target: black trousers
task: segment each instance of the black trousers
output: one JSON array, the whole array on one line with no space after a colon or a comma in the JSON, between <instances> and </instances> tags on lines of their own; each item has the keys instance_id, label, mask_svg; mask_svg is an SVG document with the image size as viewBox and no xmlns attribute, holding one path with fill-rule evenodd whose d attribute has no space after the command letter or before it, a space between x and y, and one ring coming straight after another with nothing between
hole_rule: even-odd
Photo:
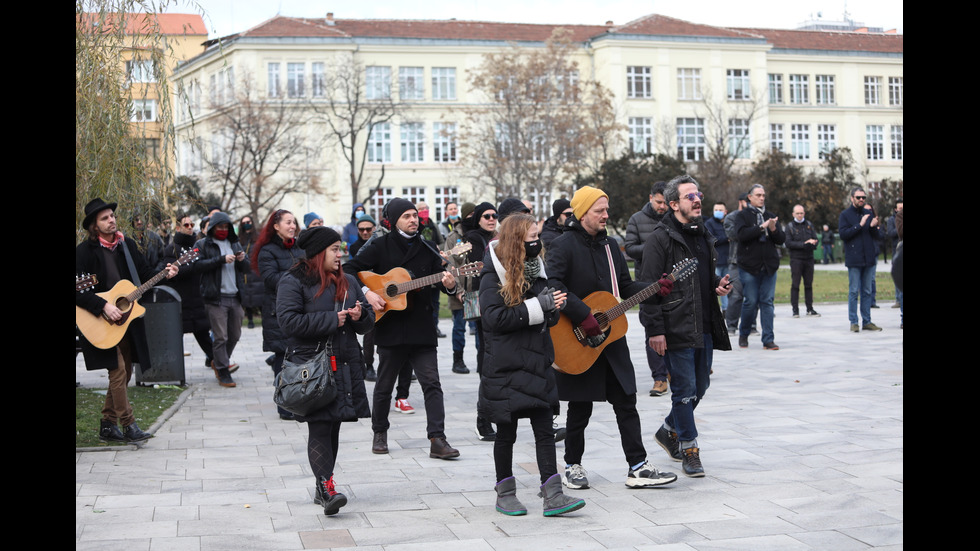
<instances>
[{"instance_id":1,"label":"black trousers","mask_svg":"<svg viewBox=\"0 0 980 551\"><path fill-rule=\"evenodd\" d=\"M378 346L379 363L373 397L372 428L375 433L387 431L390 426L388 418L391 407L392 392L399 374L407 364L413 368L422 389L427 420L427 438L445 437L444 428L445 413L443 392L439 378L436 346L403 345L392 347Z\"/></svg>"},{"instance_id":2,"label":"black trousers","mask_svg":"<svg viewBox=\"0 0 980 551\"><path fill-rule=\"evenodd\" d=\"M513 476L513 447L516 440L518 417L529 417L534 436L536 457L541 483L544 484L549 478L557 473L557 465L554 433L552 425L552 412L548 407L521 412L509 423L497 423L497 434L494 444L494 458L497 481Z\"/></svg>"},{"instance_id":3,"label":"black trousers","mask_svg":"<svg viewBox=\"0 0 980 551\"><path fill-rule=\"evenodd\" d=\"M792 310L794 314L799 312L799 291L801 278L803 282L804 290L806 311L812 310L813 302L813 290L812 286L814 274L814 258L806 259L790 259L791 275L791 302Z\"/></svg>"},{"instance_id":4,"label":"black trousers","mask_svg":"<svg viewBox=\"0 0 980 551\"><path fill-rule=\"evenodd\" d=\"M622 447L627 461L630 466L636 465L644 461L647 456L643 443L640 418L636 408L636 394L626 394L604 357L601 357L591 369L605 369L606 389L606 399L613 407L620 434ZM581 464L585 449L585 429L588 425L593 409L593 401L569 401L567 406L565 450L564 459L567 465Z\"/></svg>"}]
</instances>

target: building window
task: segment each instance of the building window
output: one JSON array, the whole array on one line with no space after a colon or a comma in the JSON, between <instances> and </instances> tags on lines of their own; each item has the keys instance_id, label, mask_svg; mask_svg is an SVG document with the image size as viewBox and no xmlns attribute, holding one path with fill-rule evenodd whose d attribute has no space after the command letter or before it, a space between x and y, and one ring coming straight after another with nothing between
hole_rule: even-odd
<instances>
[{"instance_id":1,"label":"building window","mask_svg":"<svg viewBox=\"0 0 980 551\"><path fill-rule=\"evenodd\" d=\"M789 77L789 85L790 103L795 104L809 104L809 88L808 75L796 74L791 74Z\"/></svg>"},{"instance_id":2,"label":"building window","mask_svg":"<svg viewBox=\"0 0 980 551\"><path fill-rule=\"evenodd\" d=\"M221 71L223 76L224 86L225 102L231 102L235 101L235 88L234 67L230 66Z\"/></svg>"},{"instance_id":3,"label":"building window","mask_svg":"<svg viewBox=\"0 0 980 551\"><path fill-rule=\"evenodd\" d=\"M448 203L455 203L459 204L459 188L455 186L437 186L434 191L433 204L429 206L434 209L435 216L434 220L441 221L446 218L445 210Z\"/></svg>"},{"instance_id":4,"label":"building window","mask_svg":"<svg viewBox=\"0 0 980 551\"><path fill-rule=\"evenodd\" d=\"M431 69L432 77L432 100L456 100L456 69L453 67L434 67Z\"/></svg>"},{"instance_id":5,"label":"building window","mask_svg":"<svg viewBox=\"0 0 980 551\"><path fill-rule=\"evenodd\" d=\"M836 103L835 94L835 77L832 75L815 75L815 103L819 105L833 105Z\"/></svg>"},{"instance_id":6,"label":"building window","mask_svg":"<svg viewBox=\"0 0 980 551\"><path fill-rule=\"evenodd\" d=\"M631 117L628 121L629 147L632 152L649 154L653 152L653 134L652 119L649 117L639 117L635 118Z\"/></svg>"},{"instance_id":7,"label":"building window","mask_svg":"<svg viewBox=\"0 0 980 551\"><path fill-rule=\"evenodd\" d=\"M880 95L881 91L881 77L873 76L864 76L864 92L866 105L880 105L881 101Z\"/></svg>"},{"instance_id":8,"label":"building window","mask_svg":"<svg viewBox=\"0 0 980 551\"><path fill-rule=\"evenodd\" d=\"M701 90L701 70L694 68L680 68L678 71L678 99L683 100L698 100L702 99Z\"/></svg>"},{"instance_id":9,"label":"building window","mask_svg":"<svg viewBox=\"0 0 980 551\"><path fill-rule=\"evenodd\" d=\"M392 158L391 145L391 136L390 123L379 123L373 125L369 134L368 140L367 159L369 163L390 163Z\"/></svg>"},{"instance_id":10,"label":"building window","mask_svg":"<svg viewBox=\"0 0 980 551\"><path fill-rule=\"evenodd\" d=\"M729 100L746 100L750 99L750 89L749 70L737 69L729 69L727 72L727 96Z\"/></svg>"},{"instance_id":11,"label":"building window","mask_svg":"<svg viewBox=\"0 0 980 551\"><path fill-rule=\"evenodd\" d=\"M287 63L287 93L289 98L300 98L305 96L305 63Z\"/></svg>"},{"instance_id":12,"label":"building window","mask_svg":"<svg viewBox=\"0 0 980 551\"><path fill-rule=\"evenodd\" d=\"M424 123L418 122L406 122L401 124L400 129L401 162L416 163L424 161Z\"/></svg>"},{"instance_id":13,"label":"building window","mask_svg":"<svg viewBox=\"0 0 980 551\"><path fill-rule=\"evenodd\" d=\"M394 197L393 188L383 187L377 189L374 194L365 205L367 211L369 211L373 218L380 223L383 218L382 214L384 206Z\"/></svg>"},{"instance_id":14,"label":"building window","mask_svg":"<svg viewBox=\"0 0 980 551\"><path fill-rule=\"evenodd\" d=\"M455 123L441 123L437 122L433 124L433 144L434 158L435 162L456 162L456 127Z\"/></svg>"},{"instance_id":15,"label":"building window","mask_svg":"<svg viewBox=\"0 0 980 551\"><path fill-rule=\"evenodd\" d=\"M627 97L635 99L648 99L652 97L651 67L635 66L629 66L626 68L627 88Z\"/></svg>"},{"instance_id":16,"label":"building window","mask_svg":"<svg viewBox=\"0 0 980 551\"><path fill-rule=\"evenodd\" d=\"M144 138L143 141L145 154L148 159L155 160L159 160L160 156L160 144L161 140L157 138Z\"/></svg>"},{"instance_id":17,"label":"building window","mask_svg":"<svg viewBox=\"0 0 980 551\"><path fill-rule=\"evenodd\" d=\"M325 96L325 66L323 62L313 62L311 65L311 84L312 96L315 98L321 98Z\"/></svg>"},{"instance_id":18,"label":"building window","mask_svg":"<svg viewBox=\"0 0 980 551\"><path fill-rule=\"evenodd\" d=\"M784 133L783 124L770 124L769 134L770 138L770 149L773 151L785 152L784 139Z\"/></svg>"},{"instance_id":19,"label":"building window","mask_svg":"<svg viewBox=\"0 0 980 551\"><path fill-rule=\"evenodd\" d=\"M888 81L889 91L889 105L900 107L903 106L903 77L889 77Z\"/></svg>"},{"instance_id":20,"label":"building window","mask_svg":"<svg viewBox=\"0 0 980 551\"><path fill-rule=\"evenodd\" d=\"M679 158L686 161L698 161L705 157L705 137L704 120L701 118L677 118L677 153Z\"/></svg>"},{"instance_id":21,"label":"building window","mask_svg":"<svg viewBox=\"0 0 980 551\"><path fill-rule=\"evenodd\" d=\"M830 153L837 147L836 125L828 124L819 124L816 131L817 135L817 142L818 156L821 160L829 158Z\"/></svg>"},{"instance_id":22,"label":"building window","mask_svg":"<svg viewBox=\"0 0 980 551\"><path fill-rule=\"evenodd\" d=\"M366 74L366 99L371 100L389 99L391 91L391 69L387 66L369 66L365 68Z\"/></svg>"},{"instance_id":23,"label":"building window","mask_svg":"<svg viewBox=\"0 0 980 551\"><path fill-rule=\"evenodd\" d=\"M868 160L880 160L884 159L884 138L883 125L866 125L866 152Z\"/></svg>"},{"instance_id":24,"label":"building window","mask_svg":"<svg viewBox=\"0 0 980 551\"><path fill-rule=\"evenodd\" d=\"M748 159L751 155L751 145L749 133L749 119L729 119L728 128L729 153L733 158L740 159Z\"/></svg>"},{"instance_id":25,"label":"building window","mask_svg":"<svg viewBox=\"0 0 980 551\"><path fill-rule=\"evenodd\" d=\"M547 140L545 126L541 123L535 123L530 126L529 131L531 135L531 160L537 162L546 162L550 157L550 153Z\"/></svg>"},{"instance_id":26,"label":"building window","mask_svg":"<svg viewBox=\"0 0 980 551\"><path fill-rule=\"evenodd\" d=\"M142 60L134 59L126 62L126 72L129 83L151 83L156 82L154 71L154 65L152 60Z\"/></svg>"},{"instance_id":27,"label":"building window","mask_svg":"<svg viewBox=\"0 0 980 551\"><path fill-rule=\"evenodd\" d=\"M903 125L893 125L891 128L891 160L903 160Z\"/></svg>"},{"instance_id":28,"label":"building window","mask_svg":"<svg viewBox=\"0 0 980 551\"><path fill-rule=\"evenodd\" d=\"M409 201L414 205L416 205L421 202L429 203L426 198L426 188L418 186L410 186L401 188L401 197Z\"/></svg>"},{"instance_id":29,"label":"building window","mask_svg":"<svg viewBox=\"0 0 980 551\"><path fill-rule=\"evenodd\" d=\"M784 102L783 97L783 74L769 74L768 79L769 87L768 85L769 103L772 104L781 104Z\"/></svg>"},{"instance_id":30,"label":"building window","mask_svg":"<svg viewBox=\"0 0 980 551\"><path fill-rule=\"evenodd\" d=\"M560 74L556 76L556 85L560 99L565 99L567 98L573 101L578 97L577 88L579 77L577 69L564 74Z\"/></svg>"},{"instance_id":31,"label":"building window","mask_svg":"<svg viewBox=\"0 0 980 551\"><path fill-rule=\"evenodd\" d=\"M273 98L277 98L281 96L280 71L280 64L277 62L267 64L267 89L268 97Z\"/></svg>"},{"instance_id":32,"label":"building window","mask_svg":"<svg viewBox=\"0 0 980 551\"><path fill-rule=\"evenodd\" d=\"M157 120L157 100L153 99L138 99L132 101L131 108L131 122L153 122Z\"/></svg>"},{"instance_id":33,"label":"building window","mask_svg":"<svg viewBox=\"0 0 980 551\"><path fill-rule=\"evenodd\" d=\"M424 100L424 71L422 67L399 67L399 93L401 100L405 101L410 100Z\"/></svg>"},{"instance_id":34,"label":"building window","mask_svg":"<svg viewBox=\"0 0 980 551\"><path fill-rule=\"evenodd\" d=\"M791 149L790 153L792 158L796 160L810 160L810 144L809 125L803 124L793 124L791 127Z\"/></svg>"}]
</instances>

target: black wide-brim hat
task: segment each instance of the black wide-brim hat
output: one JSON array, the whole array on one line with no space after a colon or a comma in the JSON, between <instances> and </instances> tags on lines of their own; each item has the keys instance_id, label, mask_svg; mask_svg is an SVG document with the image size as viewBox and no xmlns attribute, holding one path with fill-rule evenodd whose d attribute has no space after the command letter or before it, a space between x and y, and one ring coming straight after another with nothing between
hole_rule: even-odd
<instances>
[{"instance_id":1,"label":"black wide-brim hat","mask_svg":"<svg viewBox=\"0 0 980 551\"><path fill-rule=\"evenodd\" d=\"M82 223L82 228L88 228L99 212L109 209L115 211L117 207L117 203L106 203L100 198L95 198L84 207L85 217Z\"/></svg>"}]
</instances>

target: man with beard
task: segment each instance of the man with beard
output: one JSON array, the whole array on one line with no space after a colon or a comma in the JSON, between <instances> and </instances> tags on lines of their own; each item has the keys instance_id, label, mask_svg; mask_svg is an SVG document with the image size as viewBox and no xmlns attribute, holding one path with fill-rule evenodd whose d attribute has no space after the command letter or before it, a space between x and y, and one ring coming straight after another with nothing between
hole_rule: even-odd
<instances>
[{"instance_id":1,"label":"man with beard","mask_svg":"<svg viewBox=\"0 0 980 551\"><path fill-rule=\"evenodd\" d=\"M766 195L763 185L755 184L748 193L749 206L735 214L734 230L738 240L738 253L739 277L742 283L743 301L739 333L739 347L748 348L748 338L753 320L759 313L763 347L767 350L780 350L774 341L773 321L774 317L774 296L779 260L779 253L775 246L785 243L785 234L778 224L778 216L764 208Z\"/></svg>"},{"instance_id":2,"label":"man with beard","mask_svg":"<svg viewBox=\"0 0 980 551\"><path fill-rule=\"evenodd\" d=\"M873 284L877 261L877 252L875 241L879 236L879 220L872 207L866 204L867 194L862 188L856 187L851 191L850 198L852 206L840 213L838 231L844 244L845 260L849 281L848 314L851 332L858 332L858 302L860 306L861 329L868 331L881 331L882 329L871 322L871 311L873 300Z\"/></svg>"},{"instance_id":3,"label":"man with beard","mask_svg":"<svg viewBox=\"0 0 980 551\"><path fill-rule=\"evenodd\" d=\"M818 313L813 309L813 291L812 287L815 263L813 253L818 243L817 234L811 223L805 219L805 210L803 206L798 204L793 207L792 213L793 219L787 227L785 244L790 252L791 282L791 295L792 317L799 318L799 287L802 278L804 288L806 315L812 317L819 317Z\"/></svg>"},{"instance_id":4,"label":"man with beard","mask_svg":"<svg viewBox=\"0 0 980 551\"><path fill-rule=\"evenodd\" d=\"M585 431L590 419L595 401L608 401L613 407L628 468L626 485L630 487L649 487L673 483L677 477L674 473L661 472L648 461L642 438L640 418L636 406L636 381L626 339L621 338L606 345L594 364L584 373L573 375L557 372L556 379L560 399L567 402L564 485L571 489L589 488L589 481L581 464L585 449ZM570 203L573 213L564 233L553 241L551 250L546 253L546 269L550 286L567 293L567 302L563 313L589 337L596 337L603 332L590 307L583 299L595 291L603 291L628 297L646 288L649 284L631 280L627 263L616 242L606 234L609 205L608 196L602 191L590 186L584 186L575 192Z\"/></svg>"},{"instance_id":5,"label":"man with beard","mask_svg":"<svg viewBox=\"0 0 980 551\"><path fill-rule=\"evenodd\" d=\"M704 477L704 471L700 460L694 412L709 386L713 355L713 349L730 350L731 346L718 298L730 292L729 277L716 275L717 252L714 247L715 236L706 231L701 214L703 196L695 180L686 174L673 179L666 185L665 196L671 210L656 228L645 246L643 270L640 277L649 279L670 270L673 265L687 258L697 258L699 267L692 276L675 283L668 297L657 296L641 306L640 317L650 347L664 358L671 376L670 380L672 408L654 437L674 461L681 461L684 473L690 477Z\"/></svg>"},{"instance_id":6,"label":"man with beard","mask_svg":"<svg viewBox=\"0 0 980 551\"><path fill-rule=\"evenodd\" d=\"M414 368L423 392L427 421L427 436L431 442L430 457L444 459L459 457L459 451L451 447L447 441L444 430L445 413L443 393L439 378L436 348L437 339L432 319L432 286L408 292L406 309L388 311L376 326L376 341L379 359L372 409L372 428L374 433L372 452L378 454L388 454L387 431L390 425L388 418L393 388L399 373L407 362ZM412 203L402 198L394 198L386 206L391 232L373 239L361 248L358 255L349 259L343 268L346 273L353 274L367 270L382 275L396 267L406 268L415 279L442 272L440 289L448 293L456 293L456 281L452 274L443 270L441 256L420 236L418 211ZM384 298L364 286L365 296L374 311L384 310Z\"/></svg>"},{"instance_id":7,"label":"man with beard","mask_svg":"<svg viewBox=\"0 0 980 551\"><path fill-rule=\"evenodd\" d=\"M627 234L625 240L625 251L634 261L634 273L638 277L641 272L644 244L668 211L668 206L664 197L665 182L660 181L654 184L649 195L649 202L638 212L633 214L627 223ZM645 345L648 364L655 383L648 394L654 397L663 395L668 391L667 376L667 369L662 356L655 353L649 346Z\"/></svg>"},{"instance_id":8,"label":"man with beard","mask_svg":"<svg viewBox=\"0 0 980 551\"><path fill-rule=\"evenodd\" d=\"M153 278L156 274L134 242L118 231L115 213L117 203L105 203L100 197L91 201L85 206L82 227L88 231L88 239L76 246L76 272L96 275L98 282L92 293L76 293L76 305L93 315L116 323L126 314L114 304L95 294L110 290L124 278L135 285ZM132 375L134 361L138 361L143 369L150 369L150 359L143 320L138 318L132 321L122 338L116 345L106 349L97 347L82 336L81 345L87 370L108 369L108 383L98 437L103 441L139 442L152 437L137 425L132 406L128 399L127 387ZM167 277L172 279L178 272L178 266L167 264Z\"/></svg>"}]
</instances>

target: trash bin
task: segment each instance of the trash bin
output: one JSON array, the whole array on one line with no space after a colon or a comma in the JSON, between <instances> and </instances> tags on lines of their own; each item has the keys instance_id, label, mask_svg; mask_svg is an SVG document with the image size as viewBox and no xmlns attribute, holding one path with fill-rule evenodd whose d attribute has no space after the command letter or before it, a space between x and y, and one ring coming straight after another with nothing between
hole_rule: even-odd
<instances>
[{"instance_id":1,"label":"trash bin","mask_svg":"<svg viewBox=\"0 0 980 551\"><path fill-rule=\"evenodd\" d=\"M175 290L166 286L155 286L146 293L140 302L147 310L143 318L150 358L151 368L145 371L141 366L135 372L137 385L144 386L161 383L185 385L186 380L184 361L181 298Z\"/></svg>"}]
</instances>

